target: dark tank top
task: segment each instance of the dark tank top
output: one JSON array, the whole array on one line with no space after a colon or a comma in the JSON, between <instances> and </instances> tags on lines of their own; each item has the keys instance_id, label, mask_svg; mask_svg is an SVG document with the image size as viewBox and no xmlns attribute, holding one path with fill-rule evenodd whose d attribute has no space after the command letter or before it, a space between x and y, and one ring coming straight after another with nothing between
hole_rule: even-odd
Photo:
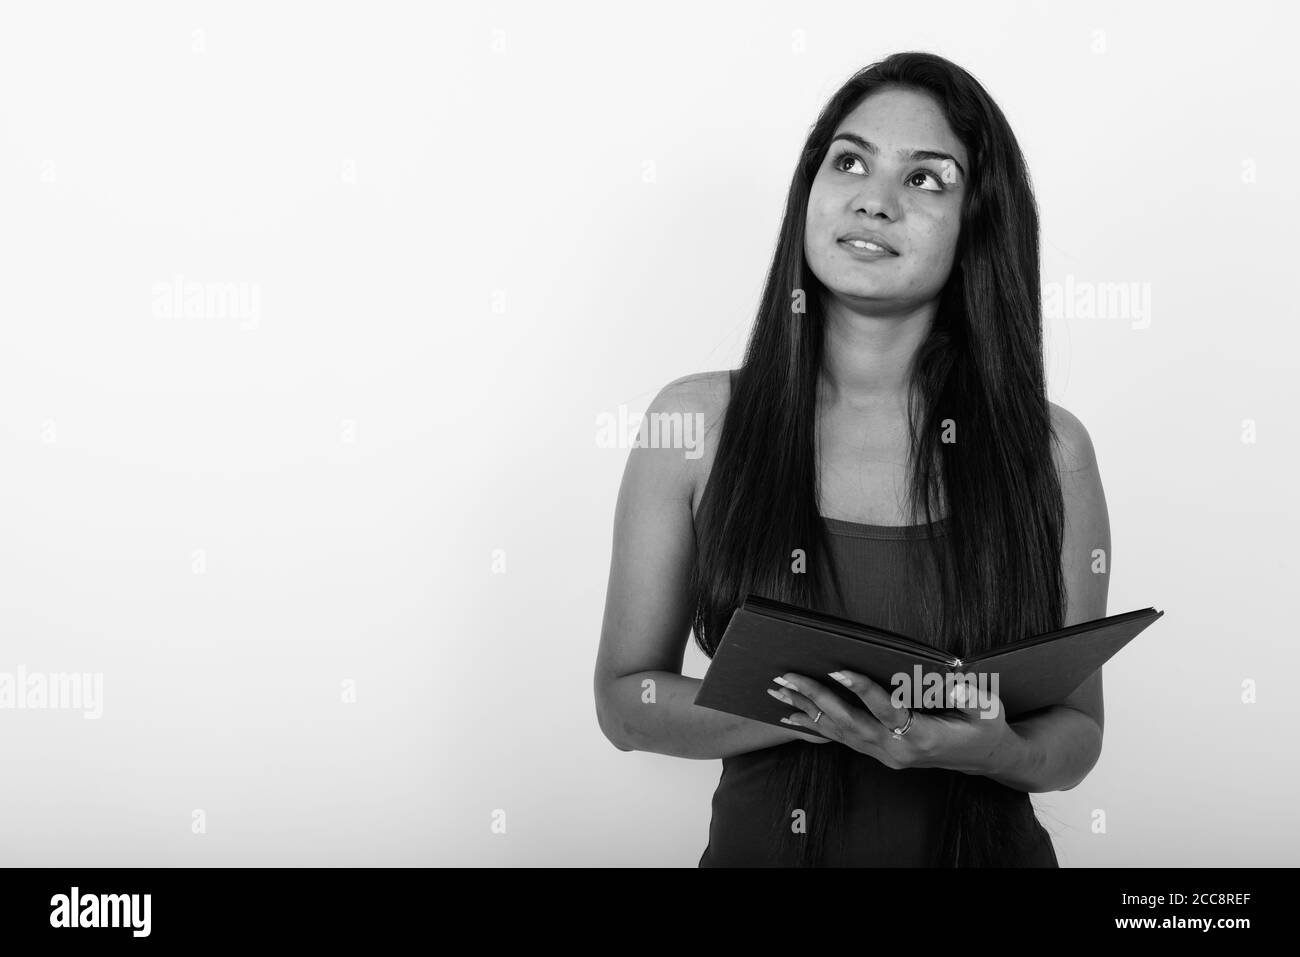
<instances>
[{"instance_id":1,"label":"dark tank top","mask_svg":"<svg viewBox=\"0 0 1300 957\"><path fill-rule=\"evenodd\" d=\"M829 841L821 866L921 867L931 865L944 823L949 786L960 772L937 768L891 769L873 758L837 743L819 744L792 742L722 759L722 773L713 798L708 844L698 864L702 867L749 866L795 866L795 861L782 855L772 829L790 825L779 771L797 756L796 749L843 748L847 755L847 798L842 811L843 842ZM907 572L907 550L928 548L928 537L944 534L944 520L929 525L877 526L824 518L831 553L843 590L842 604L828 587L820 588L819 610L926 640L918 610L921 588L933 588L933 579L917 584ZM1059 866L1049 835L1036 820L1033 839L1016 853L1019 866ZM1030 804L1029 793L1016 792L1015 800Z\"/></svg>"}]
</instances>

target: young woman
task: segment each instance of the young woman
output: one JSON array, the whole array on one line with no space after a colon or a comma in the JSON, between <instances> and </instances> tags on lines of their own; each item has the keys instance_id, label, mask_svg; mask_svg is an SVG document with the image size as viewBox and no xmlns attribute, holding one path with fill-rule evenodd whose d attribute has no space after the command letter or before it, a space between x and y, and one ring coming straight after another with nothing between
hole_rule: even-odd
<instances>
[{"instance_id":1,"label":"young woman","mask_svg":"<svg viewBox=\"0 0 1300 957\"><path fill-rule=\"evenodd\" d=\"M1101 671L1061 703L1009 721L957 711L935 716L892 707L890 692L861 675L774 675L768 690L791 706L790 730L693 706L699 680L680 675L688 632L711 657L733 609L752 592L899 631L961 656L1058 627L1105 616L1110 555L1108 514L1090 439L1080 421L1047 400L1042 355L1037 212L1022 152L1001 110L970 74L939 56L903 52L863 69L832 97L813 126L797 165L757 320L740 370L679 378L659 392L648 412L703 415L704 454L639 446L630 453L617 504L612 562L594 683L599 724L617 748L723 761L702 865L1058 866L1050 837L1035 817L1029 793L1073 788L1101 754L1103 715ZM827 688L840 679L862 702L849 709ZM803 733L814 724L829 740Z\"/></svg>"}]
</instances>

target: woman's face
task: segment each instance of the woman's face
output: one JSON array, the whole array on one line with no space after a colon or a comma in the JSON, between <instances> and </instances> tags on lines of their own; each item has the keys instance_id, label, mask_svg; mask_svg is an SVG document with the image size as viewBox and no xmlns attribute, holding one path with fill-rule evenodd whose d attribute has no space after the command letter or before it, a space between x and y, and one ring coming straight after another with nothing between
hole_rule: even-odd
<instances>
[{"instance_id":1,"label":"woman's face","mask_svg":"<svg viewBox=\"0 0 1300 957\"><path fill-rule=\"evenodd\" d=\"M805 255L810 268L832 295L874 312L904 312L937 298L951 272L959 233L962 202L970 169L966 150L950 128L937 103L927 95L906 89L889 88L870 95L840 123L810 190L805 233Z\"/></svg>"}]
</instances>

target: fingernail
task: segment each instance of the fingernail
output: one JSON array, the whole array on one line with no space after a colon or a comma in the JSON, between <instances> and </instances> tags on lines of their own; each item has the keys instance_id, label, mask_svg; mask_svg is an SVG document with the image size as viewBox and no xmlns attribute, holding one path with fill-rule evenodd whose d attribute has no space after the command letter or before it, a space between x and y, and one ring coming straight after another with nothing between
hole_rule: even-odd
<instances>
[{"instance_id":1,"label":"fingernail","mask_svg":"<svg viewBox=\"0 0 1300 957\"><path fill-rule=\"evenodd\" d=\"M778 700L788 705L792 705L793 703L789 696L784 692L773 689L767 689L769 694Z\"/></svg>"},{"instance_id":2,"label":"fingernail","mask_svg":"<svg viewBox=\"0 0 1300 957\"><path fill-rule=\"evenodd\" d=\"M837 671L837 672L828 673L830 677L845 686L850 686L851 682L842 672Z\"/></svg>"},{"instance_id":3,"label":"fingernail","mask_svg":"<svg viewBox=\"0 0 1300 957\"><path fill-rule=\"evenodd\" d=\"M783 686L784 687L797 690L796 686L779 675L773 679L774 682Z\"/></svg>"},{"instance_id":4,"label":"fingernail","mask_svg":"<svg viewBox=\"0 0 1300 957\"><path fill-rule=\"evenodd\" d=\"M788 717L783 717L779 719L781 723L785 723L793 725L794 724Z\"/></svg>"}]
</instances>

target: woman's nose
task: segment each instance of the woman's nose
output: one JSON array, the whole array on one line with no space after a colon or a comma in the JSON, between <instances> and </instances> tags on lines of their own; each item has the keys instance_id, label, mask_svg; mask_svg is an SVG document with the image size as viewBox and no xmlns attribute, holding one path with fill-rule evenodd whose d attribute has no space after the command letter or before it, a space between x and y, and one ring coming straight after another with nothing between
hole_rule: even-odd
<instances>
[{"instance_id":1,"label":"woman's nose","mask_svg":"<svg viewBox=\"0 0 1300 957\"><path fill-rule=\"evenodd\" d=\"M855 210L863 212L872 217L892 221L897 218L898 202L893 190L880 179L864 185L855 198Z\"/></svg>"}]
</instances>

